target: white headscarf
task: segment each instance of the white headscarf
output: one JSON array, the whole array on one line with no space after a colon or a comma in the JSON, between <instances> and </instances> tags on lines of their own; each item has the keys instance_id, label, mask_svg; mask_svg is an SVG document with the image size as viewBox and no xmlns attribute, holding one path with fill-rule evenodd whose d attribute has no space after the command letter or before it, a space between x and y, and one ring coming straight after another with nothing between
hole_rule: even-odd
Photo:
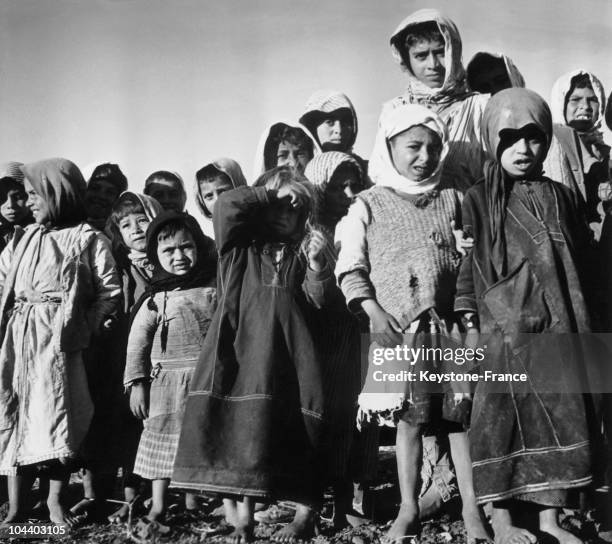
<instances>
[{"instance_id":1,"label":"white headscarf","mask_svg":"<svg viewBox=\"0 0 612 544\"><path fill-rule=\"evenodd\" d=\"M422 194L433 189L439 184L443 162L448 150L448 132L446 126L439 116L426 107L415 104L405 104L393 109L384 109L379 122L379 126L369 164L369 176L375 184L389 187L408 194ZM393 163L388 143L391 138L417 125L422 125L432 130L440 137L443 146L438 165L430 177L421 181L410 180L399 173Z\"/></svg>"},{"instance_id":2,"label":"white headscarf","mask_svg":"<svg viewBox=\"0 0 612 544\"><path fill-rule=\"evenodd\" d=\"M582 76L588 76L593 90L599 102L599 115L594 121L594 126L592 130L599 130L601 126L606 104L606 98L603 86L599 79L589 72L582 70L573 70L563 75L556 80L553 86L551 94L551 103L550 101L553 123L566 125L565 110L566 108L568 95L572 87L572 80L577 77Z\"/></svg>"}]
</instances>

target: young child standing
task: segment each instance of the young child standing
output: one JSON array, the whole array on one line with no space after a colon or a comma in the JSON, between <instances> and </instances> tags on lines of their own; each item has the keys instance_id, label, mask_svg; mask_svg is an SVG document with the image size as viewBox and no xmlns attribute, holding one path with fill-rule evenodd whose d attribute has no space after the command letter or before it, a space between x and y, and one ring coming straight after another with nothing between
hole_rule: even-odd
<instances>
[{"instance_id":1,"label":"young child standing","mask_svg":"<svg viewBox=\"0 0 612 544\"><path fill-rule=\"evenodd\" d=\"M144 194L155 198L161 205L165 211L173 211L180 212L184 211L187 197L183 180L178 173L162 170L154 172L146 178L144 188Z\"/></svg>"},{"instance_id":2,"label":"young child standing","mask_svg":"<svg viewBox=\"0 0 612 544\"><path fill-rule=\"evenodd\" d=\"M88 430L93 412L82 355L93 335L101 334L105 317L114 312L119 302L121 292L108 240L85 222L84 200L86 184L78 168L70 161L63 159L48 159L23 166L28 205L37 223L19 231L0 256L0 282L3 286L0 308L0 377L0 474L9 474L10 507L6 522L17 522L23 514L23 491L29 489L39 470L50 480L47 504L52 523L65 524L72 521L62 502L62 493L67 485L71 462L76 456Z\"/></svg>"},{"instance_id":3,"label":"young child standing","mask_svg":"<svg viewBox=\"0 0 612 544\"><path fill-rule=\"evenodd\" d=\"M460 211L460 194L456 187L440 182L440 174L448 146L447 130L440 117L422 105L406 105L382 112L371 163L378 167L370 172L377 185L359 194L349 211L339 237L341 246L336 273L350 309L363 311L369 316L371 332L377 333L376 342L394 346L402 342L402 333L411 334L404 340L417 346L458 332L458 325L453 316L453 297L459 262L452 226ZM399 514L386 536L387 541L416 540L419 533L419 475L421 470L422 434L427 425L442 424L448 433L463 504L463 513L469 542L488 538L474 498L466 428L469 412L463 395L457 403L419 381L405 383L405 389L389 391L383 395L364 390L358 399L362 416L377 418L382 424L386 420L397 425L397 459L401 501ZM435 333L427 337L433 327Z\"/></svg>"},{"instance_id":4,"label":"young child standing","mask_svg":"<svg viewBox=\"0 0 612 544\"><path fill-rule=\"evenodd\" d=\"M23 227L33 222L32 214L26 205L27 197L24 188L23 174L20 169L23 163L11 162L0 165L0 252L9 243L14 234L16 226Z\"/></svg>"},{"instance_id":5,"label":"young child standing","mask_svg":"<svg viewBox=\"0 0 612 544\"><path fill-rule=\"evenodd\" d=\"M232 537L237 543L252 540L254 498L290 499L299 502L297 518L280 532L277 538L306 538L312 534L314 521L313 507L320 495L316 464L323 409L323 398L318 355L314 346L309 324L309 302L321 305L328 289L334 285L333 274L323 263L321 235L313 236L307 248L301 247L311 206L309 183L291 167L283 166L271 170L259 178L254 187L242 187L222 194L217 202L213 219L219 256L219 306L202 350L187 403L172 483L178 487L219 493L225 496L226 515L235 528Z\"/></svg>"},{"instance_id":6,"label":"young child standing","mask_svg":"<svg viewBox=\"0 0 612 544\"><path fill-rule=\"evenodd\" d=\"M154 219L147 229L147 255L153 267L150 288L133 309L134 315L129 335L124 383L130 390L130 406L134 415L144 421L144 429L141 437L135 462L134 473L152 481L153 495L151 508L144 522L159 522L166 510L166 494L172 472L186 399L195 363L200 353L203 339L209 327L216 303L216 291L213 286L216 278L216 261L212 241L204 236L195 219L186 213L165 212Z\"/></svg>"}]
</instances>

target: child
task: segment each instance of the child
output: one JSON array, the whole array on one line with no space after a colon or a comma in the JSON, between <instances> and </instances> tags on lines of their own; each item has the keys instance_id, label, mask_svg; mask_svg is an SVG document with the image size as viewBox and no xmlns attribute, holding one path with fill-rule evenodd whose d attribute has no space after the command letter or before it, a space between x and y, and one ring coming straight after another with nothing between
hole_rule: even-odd
<instances>
[{"instance_id":1,"label":"child","mask_svg":"<svg viewBox=\"0 0 612 544\"><path fill-rule=\"evenodd\" d=\"M0 474L9 474L10 506L6 522L17 522L23 515L23 491L29 489L38 469L51 480L47 502L51 523L66 524L72 522L62 503L62 493L67 485L71 465L87 432L93 413L81 351L88 347L91 337L102 332L104 318L115 310L120 301L120 287L107 239L85 222L84 200L86 185L78 168L66 159L48 159L23 166L28 204L37 224L18 231L0 257L0 279L2 286L0 338L2 342L0 353Z\"/></svg>"},{"instance_id":2,"label":"child","mask_svg":"<svg viewBox=\"0 0 612 544\"><path fill-rule=\"evenodd\" d=\"M142 429L141 423L133 417L122 391L122 386L129 329L129 316L135 302L141 298L149 287L153 268L146 254L146 231L151 221L163 211L160 204L151 197L126 191L115 201L107 229L112 245L123 289L123 307L118 316L112 338L109 358L112 362L113 388L111 395L119 393L120 397L113 403L113 425L109 432L114 433L110 446L113 451L111 458L122 470L124 497L127 504L136 498L139 478L133 474L134 462ZM112 523L118 523L127 519L129 506L123 505L107 519Z\"/></svg>"},{"instance_id":3,"label":"child","mask_svg":"<svg viewBox=\"0 0 612 544\"><path fill-rule=\"evenodd\" d=\"M169 211L184 212L187 196L182 178L176 172L162 171L156 171L149 175L145 181L144 194L155 198L161 205L165 211Z\"/></svg>"},{"instance_id":4,"label":"child","mask_svg":"<svg viewBox=\"0 0 612 544\"><path fill-rule=\"evenodd\" d=\"M470 433L475 488L479 503L492 503L492 521L496 542L526 544L536 542L535 534L516 526L515 512L539 511L539 528L565 544L582 542L558 526L558 508L571 506L570 491L587 485L591 480L590 449L586 407L587 395L558 393L564 391L582 391L582 362L568 333L589 332L589 320L583 294L584 281L577 267L586 250L589 236L576 196L567 188L543 176L542 164L552 137L551 113L545 101L531 90L507 88L490 99L483 120L483 137L492 160L485 166L485 179L467 192L463 205L463 226L474 236L474 247L462 264L457 286L455 310L463 315L469 329L487 334L486 368L496 372L528 372L528 381L521 390L513 383L493 385L489 382L479 382L475 392Z\"/></svg>"},{"instance_id":5,"label":"child","mask_svg":"<svg viewBox=\"0 0 612 544\"><path fill-rule=\"evenodd\" d=\"M278 122L271 125L263 134L258 145L255 158L254 174L255 178L274 167L287 165L295 168L298 172L303 173L306 165L316 153L320 152L319 146L306 128L300 125L293 126L283 122Z\"/></svg>"},{"instance_id":6,"label":"child","mask_svg":"<svg viewBox=\"0 0 612 544\"><path fill-rule=\"evenodd\" d=\"M124 383L130 390L130 406L134 416L145 421L135 462L134 473L152 481L153 496L150 511L143 521L148 524L160 521L166 510L166 494L172 473L186 397L194 367L216 303L215 288L216 263L210 239L204 236L195 219L186 213L166 212L153 219L147 230L147 256L153 267L150 288L133 309L134 315L129 335Z\"/></svg>"},{"instance_id":7,"label":"child","mask_svg":"<svg viewBox=\"0 0 612 544\"><path fill-rule=\"evenodd\" d=\"M320 495L316 463L323 407L319 361L308 322L309 302L320 305L334 282L330 269L324 267L322 235L313 235L307 248L301 248L311 205L309 183L291 167L283 166L273 169L260 177L252 188L242 187L222 194L217 202L213 219L220 260L219 267L220 303L202 350L187 403L173 478L176 487L222 493L228 520L236 528L231 538L240 544L253 538L253 498L275 498L298 501L296 519L276 535L279 540L312 536L314 521L313 507Z\"/></svg>"},{"instance_id":8,"label":"child","mask_svg":"<svg viewBox=\"0 0 612 544\"><path fill-rule=\"evenodd\" d=\"M357 116L352 103L346 95L337 91L321 90L312 94L307 101L304 113L299 122L307 128L323 152L330 151L338 151L346 153L351 153L358 131Z\"/></svg>"},{"instance_id":9,"label":"child","mask_svg":"<svg viewBox=\"0 0 612 544\"><path fill-rule=\"evenodd\" d=\"M220 158L204 166L196 172L195 200L200 211L208 220L212 220L212 216L215 204L219 196L224 192L242 186L246 186L246 180L238 163L232 159L228 158Z\"/></svg>"},{"instance_id":10,"label":"child","mask_svg":"<svg viewBox=\"0 0 612 544\"><path fill-rule=\"evenodd\" d=\"M377 186L359 194L349 211L340 234L340 252L335 272L350 309L364 311L369 317L371 331L379 334L376 342L394 346L400 343L402 332L411 334L415 347L429 341L441 341L442 336L457 335L458 327L453 317L452 306L455 280L459 262L451 223L459 216L460 192L439 180L448 146L446 127L438 116L423 106L405 105L396 109L383 111L372 157L378 168L370 172ZM468 412L464 395L453 401L441 398L441 391L429 390L426 383L405 382L405 389L390 391L383 395L364 390L359 398L361 416L374 417L382 424L386 421L397 424L397 459L401 498L400 512L386 536L387 541L416 540L419 530L418 480L421 468L422 432L427 425L443 423L448 433L460 491L463 501L463 514L469 542L488 538L473 495L466 428ZM437 332L431 340L426 336L433 327Z\"/></svg>"},{"instance_id":11,"label":"child","mask_svg":"<svg viewBox=\"0 0 612 544\"><path fill-rule=\"evenodd\" d=\"M473 91L480 93L492 95L501 90L512 87L525 87L525 82L523 76L510 58L503 54L499 54L484 52L477 52L472 58L466 67L467 81L469 88Z\"/></svg>"},{"instance_id":12,"label":"child","mask_svg":"<svg viewBox=\"0 0 612 544\"><path fill-rule=\"evenodd\" d=\"M87 190L85 198L85 204L88 222L97 229L103 231L114 203L121 193L127 190L127 180L117 164L105 163L95 168L87 184Z\"/></svg>"},{"instance_id":13,"label":"child","mask_svg":"<svg viewBox=\"0 0 612 544\"><path fill-rule=\"evenodd\" d=\"M24 227L33 221L30 211L26 204L27 197L23 185L23 174L20 169L21 163L11 162L0 165L0 252L9 243L13 236L16 226Z\"/></svg>"}]
</instances>

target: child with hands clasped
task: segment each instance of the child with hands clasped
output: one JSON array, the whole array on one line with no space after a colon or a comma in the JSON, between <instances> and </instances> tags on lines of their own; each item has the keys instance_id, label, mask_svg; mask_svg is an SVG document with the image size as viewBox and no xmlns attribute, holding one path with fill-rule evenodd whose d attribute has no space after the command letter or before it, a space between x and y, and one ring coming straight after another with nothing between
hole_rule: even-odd
<instances>
[{"instance_id":1,"label":"child with hands clasped","mask_svg":"<svg viewBox=\"0 0 612 544\"><path fill-rule=\"evenodd\" d=\"M203 235L195 219L187 214L176 212L164 212L153 220L147 230L147 255L153 269L150 286L132 310L133 319L129 335L124 383L130 387L130 407L136 417L144 420L144 428L140 441L134 467L134 473L151 480L153 492L151 509L142 523L158 522L166 510L166 492L171 478L185 403L192 374L216 304L215 274L216 260L211 240Z\"/></svg>"},{"instance_id":2,"label":"child with hands clasped","mask_svg":"<svg viewBox=\"0 0 612 544\"><path fill-rule=\"evenodd\" d=\"M459 260L452 223L460 216L461 194L449 184L440 181L440 174L448 146L447 128L436 114L419 105L404 105L393 110L385 110L381 117L371 163L374 167L369 174L377 185L360 193L351 207L339 233L340 251L335 272L350 309L364 311L370 319L370 330L377 334L373 345L394 346L399 345L405 332L404 342L416 348L426 344L434 347L443 343L445 337L458 336L458 325L453 313L453 296ZM364 388L359 396L360 416L397 425L397 459L401 496L400 512L386 536L387 542L416 541L419 530L419 479L422 451L422 433L433 426L448 433L463 505L463 514L470 543L487 537L474 497L471 478L471 466L466 430L469 413L469 394L452 395L417 381L409 382L384 382L384 391Z\"/></svg>"},{"instance_id":3,"label":"child with hands clasped","mask_svg":"<svg viewBox=\"0 0 612 544\"><path fill-rule=\"evenodd\" d=\"M274 536L279 541L310 537L314 530L314 509L321 496L317 464L323 409L323 397L318 354L311 333L311 305L321 306L336 281L322 253L325 242L321 233L306 237L306 227L311 207L311 188L306 179L290 166L273 168L257 180L254 187L243 187L220 194L212 219L219 256L219 306L204 344L188 398L173 478L173 486L219 493L223 496L227 520L235 529L230 538L237 543L251 540L253 536L253 507L256 499L284 499L298 503L296 518Z\"/></svg>"}]
</instances>

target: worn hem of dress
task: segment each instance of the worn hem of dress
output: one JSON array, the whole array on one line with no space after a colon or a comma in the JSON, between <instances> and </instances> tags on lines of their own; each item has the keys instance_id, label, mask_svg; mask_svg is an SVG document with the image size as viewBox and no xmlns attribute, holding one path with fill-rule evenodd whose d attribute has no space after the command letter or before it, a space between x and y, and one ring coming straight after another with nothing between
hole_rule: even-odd
<instances>
[{"instance_id":1,"label":"worn hem of dress","mask_svg":"<svg viewBox=\"0 0 612 544\"><path fill-rule=\"evenodd\" d=\"M472 467L478 467L500 463L514 458L528 455L541 454L552 452L565 451L569 451L581 448L590 445L590 441L587 440L566 446L554 446L543 448L533 448L515 452L507 455L495 458L487 459L480 461L472 461Z\"/></svg>"},{"instance_id":2,"label":"worn hem of dress","mask_svg":"<svg viewBox=\"0 0 612 544\"><path fill-rule=\"evenodd\" d=\"M273 494L258 489L231 487L233 486L219 486L212 484L199 484L191 482L181 482L172 480L170 484L170 488L186 489L206 492L206 491L223 494L258 497L271 498Z\"/></svg>"},{"instance_id":3,"label":"worn hem of dress","mask_svg":"<svg viewBox=\"0 0 612 544\"><path fill-rule=\"evenodd\" d=\"M60 449L61 450L33 458L29 459L20 460L18 465L6 469L0 468L0 475L4 475L13 476L17 474L18 469L23 467L28 466L63 457L69 457L73 458L77 456L74 450L67 448Z\"/></svg>"},{"instance_id":4,"label":"worn hem of dress","mask_svg":"<svg viewBox=\"0 0 612 544\"><path fill-rule=\"evenodd\" d=\"M536 484L530 484L505 491L501 493L485 495L477 497L477 503L482 504L490 502L495 502L510 499L516 495L541 491L563 490L584 487L588 485L592 482L592 476L588 476L583 478L575 480L571 480L563 482L547 482Z\"/></svg>"}]
</instances>

